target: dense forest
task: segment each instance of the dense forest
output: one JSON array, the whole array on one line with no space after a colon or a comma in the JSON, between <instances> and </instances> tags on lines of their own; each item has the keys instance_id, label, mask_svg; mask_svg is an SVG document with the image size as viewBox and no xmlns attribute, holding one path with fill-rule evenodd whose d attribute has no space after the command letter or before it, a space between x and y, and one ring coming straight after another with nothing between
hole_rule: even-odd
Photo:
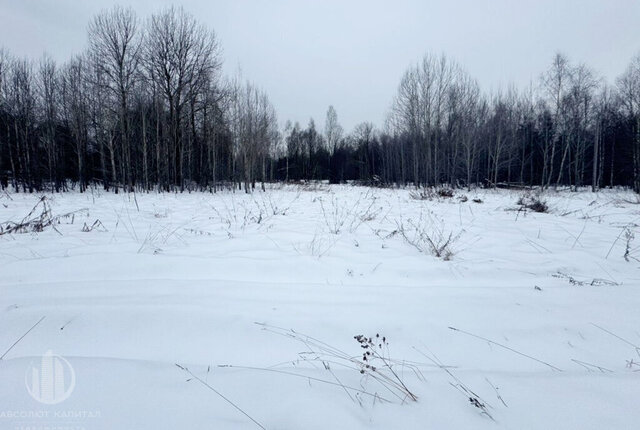
<instances>
[{"instance_id":1,"label":"dense forest","mask_svg":"<svg viewBox=\"0 0 640 430\"><path fill-rule=\"evenodd\" d=\"M280 127L275 109L264 91L239 77L223 77L221 48L214 32L181 8L168 8L142 20L130 9L116 7L98 14L88 25L88 50L59 65L46 54L38 60L20 58L0 49L0 186L27 192L75 188L84 191L89 184L98 184L108 190L214 190L232 186L250 192L260 183L271 181L328 180L332 182L354 181L372 185L404 185L497 186L503 184L587 187L630 186L640 193L640 55L634 58L613 84L608 84L585 64L572 64L564 54L551 55L547 71L526 90L513 87L491 94L484 93L462 66L442 55L428 55L407 69L401 78L385 124L363 123L345 133L334 108L329 106L323 127L317 127L312 118L306 126L288 121Z\"/></svg>"}]
</instances>

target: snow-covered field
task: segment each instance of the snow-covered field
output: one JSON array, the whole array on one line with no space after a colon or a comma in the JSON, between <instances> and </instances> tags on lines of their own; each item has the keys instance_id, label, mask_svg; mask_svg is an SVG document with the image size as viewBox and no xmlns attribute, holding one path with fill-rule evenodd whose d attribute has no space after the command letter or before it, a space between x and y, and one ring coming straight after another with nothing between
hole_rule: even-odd
<instances>
[{"instance_id":1,"label":"snow-covered field","mask_svg":"<svg viewBox=\"0 0 640 430\"><path fill-rule=\"evenodd\" d=\"M545 192L550 214L513 210L522 192L497 190L458 191L453 198L413 199L410 190L371 189L347 186L276 187L250 196L241 192L119 195L97 192L48 195L52 217L75 212L42 232L0 235L0 387L0 429L50 428L119 429L263 428L272 429L464 429L635 429L640 421L640 205L633 194L623 191ZM49 406L31 397L31 372L48 350L68 361L76 382L67 400ZM0 221L21 221L38 202L39 195L1 194ZM372 344L388 343L371 363L377 370L359 367L364 349L353 337L360 334L372 337ZM427 236L437 247L451 237L440 258L431 254Z\"/></svg>"}]
</instances>

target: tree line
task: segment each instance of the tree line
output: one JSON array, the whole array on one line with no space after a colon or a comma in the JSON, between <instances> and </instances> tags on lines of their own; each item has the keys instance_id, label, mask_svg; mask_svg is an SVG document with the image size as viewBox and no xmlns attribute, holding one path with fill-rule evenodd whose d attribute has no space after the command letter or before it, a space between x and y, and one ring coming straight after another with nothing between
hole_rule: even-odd
<instances>
[{"instance_id":1,"label":"tree line","mask_svg":"<svg viewBox=\"0 0 640 430\"><path fill-rule=\"evenodd\" d=\"M37 63L10 56L4 49L0 54L0 184L24 191L48 189L59 191L76 184L82 192L90 183L100 183L108 190L150 189L155 187L166 190L199 187L217 187L219 182L233 180L254 186L257 176L265 173L257 168L268 157L278 138L276 113L266 94L251 83L223 79L221 72L221 49L214 32L206 28L182 8L169 7L142 22L131 9L115 7L97 15L88 26L88 50L59 66L46 54Z\"/></svg>"},{"instance_id":2,"label":"tree line","mask_svg":"<svg viewBox=\"0 0 640 430\"><path fill-rule=\"evenodd\" d=\"M458 186L514 184L543 186L601 187L623 185L640 192L640 54L611 86L585 64L572 64L566 56L557 53L540 79L524 90L513 87L487 95L461 65L443 55L427 55L406 70L399 83L386 120L379 128L366 121L347 133L340 125L336 111L331 105L320 130L312 118L306 126L288 121L280 129L276 111L265 91L237 76L230 78L223 77L221 47L215 34L182 8L169 7L141 21L132 10L116 6L95 16L87 28L88 50L59 65L46 54L37 61L15 57L0 48L0 186L30 192L43 190L60 191L76 186L83 192L89 184L99 184L107 190L182 190L236 187L249 192L268 181L328 180L332 182L356 181L371 185Z\"/></svg>"}]
</instances>

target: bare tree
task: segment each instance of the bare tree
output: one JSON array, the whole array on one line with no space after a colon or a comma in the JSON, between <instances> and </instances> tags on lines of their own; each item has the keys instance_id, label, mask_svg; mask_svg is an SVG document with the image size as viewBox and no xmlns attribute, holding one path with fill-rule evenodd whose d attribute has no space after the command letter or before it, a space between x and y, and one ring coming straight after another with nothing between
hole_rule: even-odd
<instances>
[{"instance_id":1,"label":"bare tree","mask_svg":"<svg viewBox=\"0 0 640 430\"><path fill-rule=\"evenodd\" d=\"M456 125L457 129L457 136L461 151L461 163L464 167L464 177L467 187L470 187L473 180L472 175L476 169L477 159L479 151L478 136L480 132L480 125L483 121L486 105L480 96L480 90L476 81L466 76L459 82L454 91L459 101L457 105L458 112L456 114L458 120ZM452 172L450 176L450 182L453 183L456 173ZM452 167L455 168L457 163L452 162Z\"/></svg>"},{"instance_id":2,"label":"bare tree","mask_svg":"<svg viewBox=\"0 0 640 430\"><path fill-rule=\"evenodd\" d=\"M371 181L375 175L376 168L375 165L375 144L376 134L374 125L369 122L364 122L356 125L352 134L355 141L360 149L359 153L358 162L360 174L360 178L366 181Z\"/></svg>"},{"instance_id":3,"label":"bare tree","mask_svg":"<svg viewBox=\"0 0 640 430\"><path fill-rule=\"evenodd\" d=\"M194 17L181 8L172 7L151 17L148 30L145 56L152 79L158 83L158 87L169 110L170 144L169 156L173 163L171 175L175 184L184 187L183 161L185 148L183 138L183 125L185 109L193 98L202 90L212 77L216 78L221 65L220 48L214 32L199 24Z\"/></svg>"},{"instance_id":4,"label":"bare tree","mask_svg":"<svg viewBox=\"0 0 640 430\"><path fill-rule=\"evenodd\" d=\"M56 190L59 189L60 184L57 176L59 152L56 139L56 128L59 117L59 89L58 74L55 62L49 56L44 55L40 61L38 77L39 107L40 114L43 131L41 140L46 150L48 177L51 188Z\"/></svg>"},{"instance_id":5,"label":"bare tree","mask_svg":"<svg viewBox=\"0 0 640 430\"><path fill-rule=\"evenodd\" d=\"M8 151L10 140L10 126L8 121L3 114L0 118L0 145L0 188L5 188L8 184L8 179L5 175L5 172L2 171L4 150ZM6 84L9 67L9 54L5 49L0 47L0 111L6 112L8 109L6 99Z\"/></svg>"},{"instance_id":6,"label":"bare tree","mask_svg":"<svg viewBox=\"0 0 640 430\"><path fill-rule=\"evenodd\" d=\"M266 177L266 160L278 140L279 135L275 110L271 104L267 95L249 82L241 86L237 77L232 83L232 100L230 106L230 114L231 128L237 157L241 160L243 168L242 174L245 192L250 193L255 187L256 175L260 174L263 190ZM258 172L258 162L260 162L260 172Z\"/></svg>"},{"instance_id":7,"label":"bare tree","mask_svg":"<svg viewBox=\"0 0 640 430\"><path fill-rule=\"evenodd\" d=\"M62 72L62 84L63 118L67 128L71 131L72 138L76 155L77 177L81 192L85 190L89 180L86 176L86 168L85 164L88 142L89 110L88 98L89 92L87 75L87 59L81 56L77 56L68 62L65 66Z\"/></svg>"},{"instance_id":8,"label":"bare tree","mask_svg":"<svg viewBox=\"0 0 640 430\"><path fill-rule=\"evenodd\" d=\"M542 77L543 86L546 92L554 111L554 132L550 144L550 155L544 160L543 177L543 181L547 187L550 185L554 172L554 167L558 143L561 139L563 134L562 122L564 105L563 104L565 93L569 84L569 79L571 71L571 67L567 58L562 53L557 53L554 57L550 68ZM545 154L547 154L549 144L547 142L545 149Z\"/></svg>"},{"instance_id":9,"label":"bare tree","mask_svg":"<svg viewBox=\"0 0 640 430\"><path fill-rule=\"evenodd\" d=\"M621 75L617 81L618 90L627 116L632 127L633 139L632 147L633 175L633 187L636 192L640 193L640 54L637 54L631 61L625 72Z\"/></svg>"},{"instance_id":10,"label":"bare tree","mask_svg":"<svg viewBox=\"0 0 640 430\"><path fill-rule=\"evenodd\" d=\"M328 151L331 153L335 152L342 138L343 132L343 128L339 123L337 114L335 108L331 105L328 109L326 114L325 127L325 134Z\"/></svg>"},{"instance_id":11,"label":"bare tree","mask_svg":"<svg viewBox=\"0 0 640 430\"><path fill-rule=\"evenodd\" d=\"M579 65L572 70L570 76L570 86L565 99L567 121L566 132L566 142L561 161L556 186L561 183L567 156L573 148L573 183L577 186L581 185L584 177L586 150L588 138L587 134L592 123L594 106L593 99L599 83L593 71L584 65Z\"/></svg>"},{"instance_id":12,"label":"bare tree","mask_svg":"<svg viewBox=\"0 0 640 430\"><path fill-rule=\"evenodd\" d=\"M9 153L14 177L20 177L24 190L33 191L36 187L32 174L34 167L34 143L36 120L36 104L35 83L32 63L27 60L15 60L11 62L10 74L7 81L7 107L13 121L14 145L9 144Z\"/></svg>"},{"instance_id":13,"label":"bare tree","mask_svg":"<svg viewBox=\"0 0 640 430\"><path fill-rule=\"evenodd\" d=\"M429 119L431 117L423 111L428 109L428 106L422 107L430 97L423 95L421 98L421 90L428 93L430 90L431 81L428 75L420 73L420 69L416 66L406 71L402 78L398 89L398 93L394 99L389 122L394 133L398 136L404 136L410 141L412 158L412 177L414 186L419 186L421 177L420 174L420 156L424 139L422 123L426 115Z\"/></svg>"},{"instance_id":14,"label":"bare tree","mask_svg":"<svg viewBox=\"0 0 640 430\"><path fill-rule=\"evenodd\" d=\"M128 108L132 90L139 76L141 34L138 28L138 20L133 10L117 6L98 14L89 25L88 31L91 52L97 60L95 64L104 76L103 82L116 103L120 126L124 179L131 190L133 183L131 171L132 166Z\"/></svg>"},{"instance_id":15,"label":"bare tree","mask_svg":"<svg viewBox=\"0 0 640 430\"><path fill-rule=\"evenodd\" d=\"M325 127L325 135L329 159L328 166L329 171L328 174L331 182L336 182L336 170L335 166L332 166L331 160L341 142L343 133L343 128L339 123L337 114L335 109L331 104L326 112Z\"/></svg>"}]
</instances>

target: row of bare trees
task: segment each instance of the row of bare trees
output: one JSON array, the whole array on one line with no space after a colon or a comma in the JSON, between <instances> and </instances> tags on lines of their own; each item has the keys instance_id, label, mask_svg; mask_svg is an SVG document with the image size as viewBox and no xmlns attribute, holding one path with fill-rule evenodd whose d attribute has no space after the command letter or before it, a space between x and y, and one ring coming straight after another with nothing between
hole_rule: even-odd
<instances>
[{"instance_id":1,"label":"row of bare trees","mask_svg":"<svg viewBox=\"0 0 640 430\"><path fill-rule=\"evenodd\" d=\"M403 76L389 116L388 124L392 145L399 146L396 152L401 174L399 181L417 184L437 184L445 182L457 184L512 182L536 184L546 187L562 185L580 186L589 185L595 189L603 185L627 184L639 191L640 122L640 57L636 57L614 87L608 86L586 65L572 65L564 55L556 54L549 69L542 76L539 83L522 92L513 88L488 96L482 94L477 84L459 65L443 56L425 56L420 63L409 68Z\"/></svg>"},{"instance_id":2,"label":"row of bare trees","mask_svg":"<svg viewBox=\"0 0 640 430\"><path fill-rule=\"evenodd\" d=\"M536 83L521 91L513 87L489 95L483 94L477 82L467 74L461 66L444 56L428 55L407 70L401 79L384 128L380 130L367 122L357 125L351 133L345 135L333 107L328 108L323 135L317 132L313 121L305 128L289 123L285 126L281 150L276 153L276 178L285 180L322 179L338 182L351 179L371 184L434 185L445 183L455 186L488 185L538 185L546 188L567 185L574 187L589 186L595 190L603 186L628 185L640 191L640 56L635 58L613 87L608 85L585 65L572 65L564 55L556 54L547 70Z\"/></svg>"},{"instance_id":3,"label":"row of bare trees","mask_svg":"<svg viewBox=\"0 0 640 430\"><path fill-rule=\"evenodd\" d=\"M633 59L625 72L610 86L586 65L572 63L564 56L556 53L547 71L524 91L512 87L490 94L483 93L478 84L460 65L444 56L428 55L407 69L401 79L386 122L382 130L365 121L346 134L333 107L329 107L323 129L318 129L312 119L306 127L288 122L280 133L275 110L266 93L239 78L223 78L221 47L214 33L181 8L167 8L141 21L131 9L115 7L98 14L88 25L88 50L59 65L46 55L36 62L12 56L0 49L0 186L29 191L42 189L61 190L77 185L82 191L92 182L114 190L216 188L223 184L253 191L257 182L328 179L333 182L356 180L369 184L434 185L446 183L456 186L518 184L539 185L543 187L628 185L640 192L640 56Z\"/></svg>"},{"instance_id":4,"label":"row of bare trees","mask_svg":"<svg viewBox=\"0 0 640 430\"><path fill-rule=\"evenodd\" d=\"M142 22L131 9L115 7L97 15L88 26L89 49L60 66L46 55L37 63L11 56L5 51L0 51L0 180L5 187L10 181L16 189L33 190L44 188L62 189L75 182L83 191L90 182L100 182L108 189L158 188L167 189L191 187L197 185L215 188L221 180L254 185L257 179L266 180L265 159L278 137L275 111L265 94L249 83L244 86L225 80L221 73L221 48L214 33L181 8L167 8Z\"/></svg>"}]
</instances>

